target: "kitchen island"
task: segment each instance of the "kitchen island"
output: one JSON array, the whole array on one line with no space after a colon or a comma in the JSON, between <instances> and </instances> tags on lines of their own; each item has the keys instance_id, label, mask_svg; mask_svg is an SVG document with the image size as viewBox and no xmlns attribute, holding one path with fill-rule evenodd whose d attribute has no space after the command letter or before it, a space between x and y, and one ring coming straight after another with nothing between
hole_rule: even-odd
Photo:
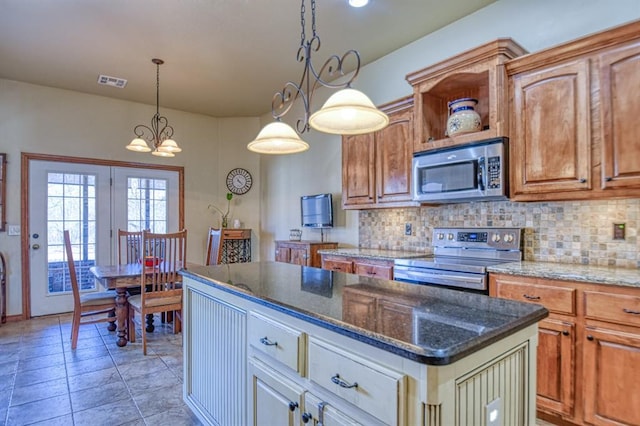
<instances>
[{"instance_id":1,"label":"kitchen island","mask_svg":"<svg viewBox=\"0 0 640 426\"><path fill-rule=\"evenodd\" d=\"M535 368L537 337L537 322L547 316L547 310L538 306L434 287L419 286L308 267L272 262L255 263L194 267L184 271L184 399L204 423L225 425L246 424L365 424L420 425L479 424L489 417L499 417L500 424L535 425Z\"/></svg>"}]
</instances>

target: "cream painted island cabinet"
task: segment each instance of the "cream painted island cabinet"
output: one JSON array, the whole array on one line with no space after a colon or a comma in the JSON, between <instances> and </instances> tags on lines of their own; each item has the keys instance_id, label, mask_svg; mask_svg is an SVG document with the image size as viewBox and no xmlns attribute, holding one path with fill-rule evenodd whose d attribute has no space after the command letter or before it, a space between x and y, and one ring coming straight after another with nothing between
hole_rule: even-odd
<instances>
[{"instance_id":1,"label":"cream painted island cabinet","mask_svg":"<svg viewBox=\"0 0 640 426\"><path fill-rule=\"evenodd\" d=\"M217 425L412 425L436 426L463 425L535 425L535 403L537 323L548 315L547 310L539 306L455 291L414 285L310 267L274 262L249 263L190 268L182 272L184 279L184 400L203 423ZM371 311L354 309L344 296L353 291L372 294L376 301L412 300L411 307L395 318L393 327L378 327L378 317Z\"/></svg>"}]
</instances>

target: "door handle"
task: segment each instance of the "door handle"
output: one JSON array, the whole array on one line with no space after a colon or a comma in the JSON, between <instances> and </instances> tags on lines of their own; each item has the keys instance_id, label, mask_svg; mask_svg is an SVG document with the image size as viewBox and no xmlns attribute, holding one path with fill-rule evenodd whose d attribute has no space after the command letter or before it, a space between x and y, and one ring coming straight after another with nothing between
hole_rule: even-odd
<instances>
[{"instance_id":1,"label":"door handle","mask_svg":"<svg viewBox=\"0 0 640 426\"><path fill-rule=\"evenodd\" d=\"M34 244L31 246L33 250L38 250L40 247L40 245L38 244Z\"/></svg>"}]
</instances>

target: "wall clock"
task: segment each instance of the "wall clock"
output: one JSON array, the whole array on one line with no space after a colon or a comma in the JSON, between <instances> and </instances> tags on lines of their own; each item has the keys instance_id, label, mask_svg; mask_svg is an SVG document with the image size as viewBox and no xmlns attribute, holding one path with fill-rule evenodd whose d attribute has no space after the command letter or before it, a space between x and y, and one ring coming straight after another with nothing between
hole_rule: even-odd
<instances>
[{"instance_id":1,"label":"wall clock","mask_svg":"<svg viewBox=\"0 0 640 426\"><path fill-rule=\"evenodd\" d=\"M250 173L245 169L241 168L235 168L228 173L226 182L228 190L234 194L241 195L247 193L251 189L252 183L252 177Z\"/></svg>"}]
</instances>

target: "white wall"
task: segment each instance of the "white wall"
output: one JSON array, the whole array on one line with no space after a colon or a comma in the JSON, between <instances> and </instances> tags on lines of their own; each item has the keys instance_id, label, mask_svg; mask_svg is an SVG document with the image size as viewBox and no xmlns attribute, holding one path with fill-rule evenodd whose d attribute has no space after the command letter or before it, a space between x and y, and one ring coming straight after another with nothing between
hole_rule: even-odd
<instances>
[{"instance_id":1,"label":"white wall","mask_svg":"<svg viewBox=\"0 0 640 426\"><path fill-rule=\"evenodd\" d=\"M226 175L233 167L244 167L257 176L259 172L259 156L246 151L246 144L259 130L259 120L255 118L222 119L161 108L161 114L165 115L175 130L174 137L184 151L172 159L161 159L148 154L140 154L126 150L125 146L133 137L133 127L138 124L149 124L156 105L145 105L75 92L0 79L0 151L8 154L7 177L7 222L12 225L20 225L20 152L49 154L184 166L185 170L185 226L188 230L188 260L203 263L208 226L219 226L219 217L206 208L211 202L223 207L226 202ZM0 250L8 257L8 315L16 315L22 312L20 237L0 233ZM258 246L260 183L258 179L253 189L241 197L234 197L230 216L240 219L245 227L254 229L254 245ZM258 258L258 251L256 247L253 258Z\"/></svg>"},{"instance_id":2,"label":"white wall","mask_svg":"<svg viewBox=\"0 0 640 426\"><path fill-rule=\"evenodd\" d=\"M354 87L366 93L378 105L412 94L412 89L405 79L406 75L467 50L500 37L511 37L530 52L535 51L640 18L640 0L501 0L410 44L362 68ZM262 158L263 181L262 238L261 252L263 259L274 259L273 239L288 239L289 227L299 227L299 196L308 193L324 192L341 193L341 156L340 137L311 132L303 137L312 145L309 151L297 155ZM343 212L343 220L329 234L329 240L338 241L342 246L358 246L358 211ZM316 56L318 65L330 55L344 53L321 51ZM319 109L327 94L318 95L312 106L312 110ZM319 239L313 232L305 232L302 238ZM266 114L262 119L263 125L272 120ZM290 124L295 121L290 112L286 119ZM359 46L345 46L345 50Z\"/></svg>"}]
</instances>

